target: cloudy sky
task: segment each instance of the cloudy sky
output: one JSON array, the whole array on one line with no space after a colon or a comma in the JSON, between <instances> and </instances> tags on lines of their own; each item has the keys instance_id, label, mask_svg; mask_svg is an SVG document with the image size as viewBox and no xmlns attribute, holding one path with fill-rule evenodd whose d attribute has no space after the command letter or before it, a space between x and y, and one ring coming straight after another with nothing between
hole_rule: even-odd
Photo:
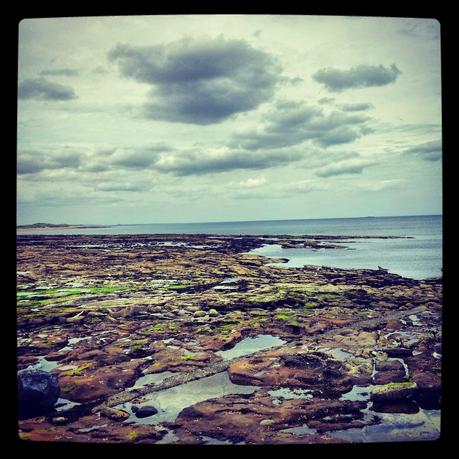
<instances>
[{"instance_id":1,"label":"cloudy sky","mask_svg":"<svg viewBox=\"0 0 459 459\"><path fill-rule=\"evenodd\" d=\"M436 214L442 211L442 175L440 27L436 20L305 16L176 16L30 19L20 22L18 93L17 212L19 225L37 222L106 224L217 221Z\"/></svg>"}]
</instances>

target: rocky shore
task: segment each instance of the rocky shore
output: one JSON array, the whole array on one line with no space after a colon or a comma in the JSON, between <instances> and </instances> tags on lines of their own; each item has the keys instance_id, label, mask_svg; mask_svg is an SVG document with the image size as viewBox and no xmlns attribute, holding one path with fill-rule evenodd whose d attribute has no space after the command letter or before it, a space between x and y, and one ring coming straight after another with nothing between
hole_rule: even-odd
<instances>
[{"instance_id":1,"label":"rocky shore","mask_svg":"<svg viewBox=\"0 0 459 459\"><path fill-rule=\"evenodd\" d=\"M21 414L19 435L24 440L116 443L243 444L326 443L357 441L430 440L439 436L442 338L442 279L416 281L380 270L345 270L323 267L284 268L272 265L273 259L247 253L270 242L286 248L310 247L338 251L349 237L303 236L115 235L96 236L20 235L17 239L17 339L18 371L44 371L57 377L60 395L55 405L39 415Z\"/></svg>"}]
</instances>

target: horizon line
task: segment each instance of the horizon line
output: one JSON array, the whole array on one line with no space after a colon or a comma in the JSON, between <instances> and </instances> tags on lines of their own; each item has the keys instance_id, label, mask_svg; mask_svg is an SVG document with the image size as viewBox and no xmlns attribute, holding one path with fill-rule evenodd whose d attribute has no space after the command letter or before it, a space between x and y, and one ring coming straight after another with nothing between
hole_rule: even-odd
<instances>
[{"instance_id":1,"label":"horizon line","mask_svg":"<svg viewBox=\"0 0 459 459\"><path fill-rule=\"evenodd\" d=\"M160 222L152 223L154 222L142 223L115 223L111 224L107 223L61 223L39 222L27 224L18 224L15 226L26 226L40 223L44 224L59 225L82 226L105 226L109 227L118 226L128 226L151 225L181 225L204 224L214 224L237 223L255 223L268 222L291 221L314 220L331 220L354 219L381 218L392 218L415 217L425 217L444 216L440 213L438 214L424 214L402 215L367 216L353 217L331 217L309 218L272 219L262 220L235 220L205 221L183 222Z\"/></svg>"}]
</instances>

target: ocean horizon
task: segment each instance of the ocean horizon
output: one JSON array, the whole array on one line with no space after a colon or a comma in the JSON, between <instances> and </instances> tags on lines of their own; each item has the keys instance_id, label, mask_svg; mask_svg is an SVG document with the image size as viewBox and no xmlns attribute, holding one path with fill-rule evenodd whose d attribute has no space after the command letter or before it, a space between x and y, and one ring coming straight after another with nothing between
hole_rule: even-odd
<instances>
[{"instance_id":1,"label":"ocean horizon","mask_svg":"<svg viewBox=\"0 0 459 459\"><path fill-rule=\"evenodd\" d=\"M250 253L276 258L288 258L288 263L277 265L283 267L300 267L306 265L328 266L346 269L377 269L381 266L396 274L415 279L424 279L442 276L442 215L424 215L418 216L367 217L310 219L239 221L223 222L140 224L118 225L100 227L42 229L38 228L29 229L21 234L34 235L118 235L165 234L208 234L218 236L240 235L265 236L285 235L294 236L310 235L343 236L357 236L363 239L338 241L345 249L314 250L306 248L284 249L274 243L270 243ZM378 239L378 237L392 237L393 239Z\"/></svg>"}]
</instances>

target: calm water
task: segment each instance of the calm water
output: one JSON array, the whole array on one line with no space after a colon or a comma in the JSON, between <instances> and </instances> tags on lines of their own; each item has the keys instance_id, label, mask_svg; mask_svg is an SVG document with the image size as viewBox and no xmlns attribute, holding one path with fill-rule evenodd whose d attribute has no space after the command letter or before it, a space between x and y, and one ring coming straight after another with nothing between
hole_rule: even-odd
<instances>
[{"instance_id":1,"label":"calm water","mask_svg":"<svg viewBox=\"0 0 459 459\"><path fill-rule=\"evenodd\" d=\"M314 251L310 249L283 249L274 244L256 250L252 253L273 257L289 258L289 263L284 267L298 267L306 264L323 265L346 269L359 268L375 269L379 266L387 268L392 272L408 277L418 279L442 276L442 216L411 216L409 217L385 217L295 220L171 224L118 225L113 227L69 230L35 230L36 234L165 234L181 233L185 234L252 235L306 235L391 236L410 236L414 239L390 239L386 240L370 239L344 242L352 250L326 250Z\"/></svg>"}]
</instances>

